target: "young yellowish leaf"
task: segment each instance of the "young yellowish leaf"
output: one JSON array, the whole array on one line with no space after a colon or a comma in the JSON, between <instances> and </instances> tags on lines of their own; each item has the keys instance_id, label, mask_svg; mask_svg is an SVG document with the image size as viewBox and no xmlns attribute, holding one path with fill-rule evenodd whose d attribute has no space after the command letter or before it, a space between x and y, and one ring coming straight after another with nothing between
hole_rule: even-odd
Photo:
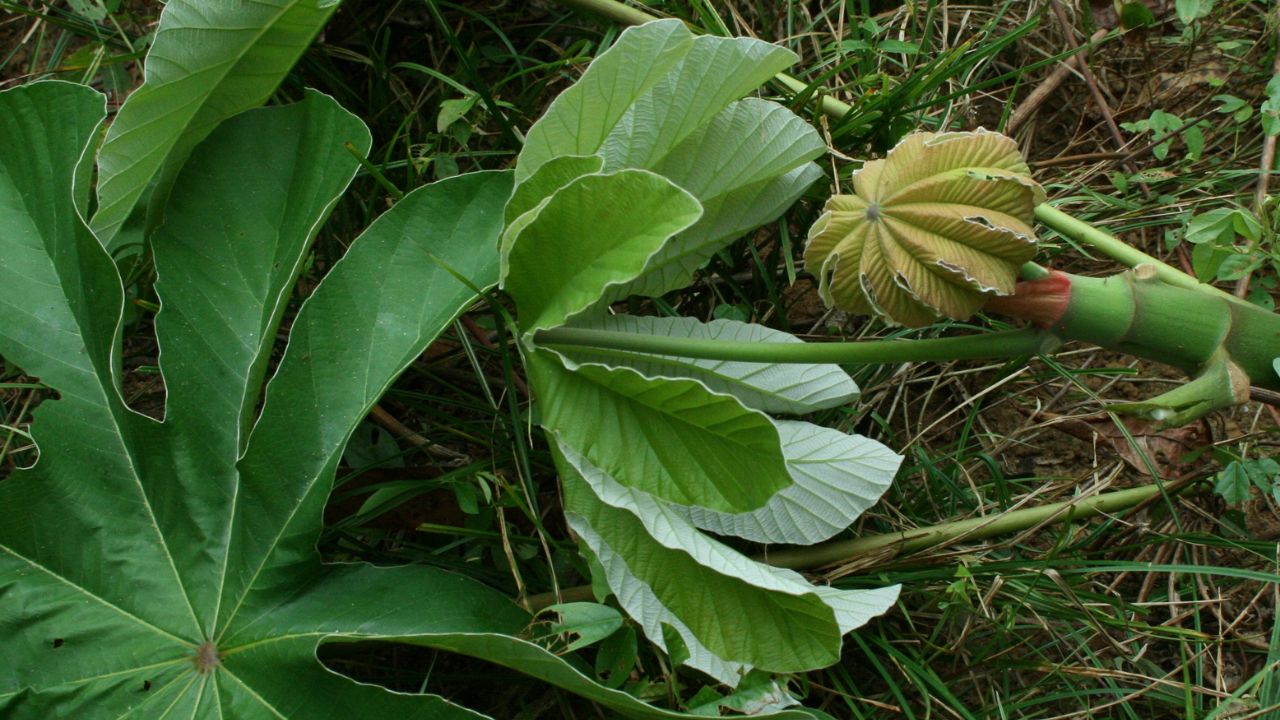
<instances>
[{"instance_id":1,"label":"young yellowish leaf","mask_svg":"<svg viewBox=\"0 0 1280 720\"><path fill-rule=\"evenodd\" d=\"M1019 267L1033 256L1035 247L1031 224L1034 207L1045 198L1043 191L1033 180L1014 142L1003 135L983 132L915 133L901 141L884 160L870 161L854 176L854 194L833 196L810 231L805 256L807 266L819 276L821 295L826 303L857 314L877 313L895 322L914 327L929 325L941 315L966 320L992 296L1012 294Z\"/></svg>"}]
</instances>

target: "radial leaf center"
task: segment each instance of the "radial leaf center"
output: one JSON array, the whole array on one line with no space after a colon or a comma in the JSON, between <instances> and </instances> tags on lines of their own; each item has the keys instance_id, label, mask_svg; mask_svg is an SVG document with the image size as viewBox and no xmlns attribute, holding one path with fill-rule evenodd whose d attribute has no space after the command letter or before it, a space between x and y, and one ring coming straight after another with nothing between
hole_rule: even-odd
<instances>
[{"instance_id":1,"label":"radial leaf center","mask_svg":"<svg viewBox=\"0 0 1280 720\"><path fill-rule=\"evenodd\" d=\"M205 674L211 672L221 664L221 659L216 645L211 641L202 644L197 648L192 660L198 673Z\"/></svg>"}]
</instances>

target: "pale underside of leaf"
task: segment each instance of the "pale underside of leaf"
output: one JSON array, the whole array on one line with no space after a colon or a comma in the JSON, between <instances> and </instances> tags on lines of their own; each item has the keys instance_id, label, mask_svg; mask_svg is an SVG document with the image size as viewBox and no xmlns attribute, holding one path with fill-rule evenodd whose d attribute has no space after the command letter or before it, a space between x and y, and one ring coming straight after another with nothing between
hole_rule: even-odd
<instances>
[{"instance_id":1,"label":"pale underside of leaf","mask_svg":"<svg viewBox=\"0 0 1280 720\"><path fill-rule=\"evenodd\" d=\"M826 149L815 131L783 106L751 98L734 102L795 60L794 54L778 46L746 38L700 37L673 42L682 32L662 21L626 30L614 47L597 58L576 85L555 101L531 131L517 169L519 200L508 213L509 220L533 207L545 189L524 186L561 153L599 153L606 172L628 168L652 169L692 193L707 209L700 221L662 246L635 280L610 284L600 302L607 303L635 294L656 296L686 284L690 276L725 242L776 217L822 174L816 166L805 164ZM626 46L638 65L650 63L664 71L656 76L618 64L617 56ZM504 281L512 236L526 225L518 220L504 237ZM608 86L608 102L593 102L604 79L615 76L618 81ZM608 125L603 137L597 129Z\"/></svg>"},{"instance_id":2,"label":"pale underside of leaf","mask_svg":"<svg viewBox=\"0 0 1280 720\"><path fill-rule=\"evenodd\" d=\"M856 384L838 365L750 363L698 359L620 351L566 350L562 353L578 363L591 362L619 367L629 367L649 378L665 377L697 379L714 391L734 396L749 408L772 413L802 414L845 404L856 398L858 391ZM801 343L795 336L759 325L723 320L702 323L692 318L666 318L619 315L586 319L573 323L575 327L658 336L746 342Z\"/></svg>"},{"instance_id":3,"label":"pale underside of leaf","mask_svg":"<svg viewBox=\"0 0 1280 720\"><path fill-rule=\"evenodd\" d=\"M554 157L542 165L514 189L513 194L504 211L504 217L507 225L522 215L534 209L546 198L572 181L583 175L600 172L604 159L597 155L578 156L574 155ZM504 242L503 253L509 251Z\"/></svg>"},{"instance_id":4,"label":"pale underside of leaf","mask_svg":"<svg viewBox=\"0 0 1280 720\"><path fill-rule=\"evenodd\" d=\"M754 39L699 36L694 39L683 58L644 94L634 100L603 142L600 151L606 160L605 170L614 170L628 167L653 168L670 154L679 154L676 148L701 129L726 106L742 97L794 62L797 55L785 48ZM757 143L766 136L750 135ZM708 143L698 142L695 147ZM791 138L784 136L783 143Z\"/></svg>"},{"instance_id":5,"label":"pale underside of leaf","mask_svg":"<svg viewBox=\"0 0 1280 720\"><path fill-rule=\"evenodd\" d=\"M626 610L648 631L673 616L686 626L695 640L728 664L711 665L721 675L741 664L784 673L822 667L838 658L841 635L846 627L859 625L888 609L896 598L897 587L873 591L837 591L837 596L821 593L798 574L753 561L699 532L672 507L644 493L621 485L564 443L557 442L557 464L561 471L570 523L596 554L613 552L623 560L626 568L615 568L608 581ZM752 630L746 634L732 618L750 617ZM845 593L859 594L865 602L855 604ZM637 591L633 583L644 583L648 591Z\"/></svg>"},{"instance_id":6,"label":"pale underside of leaf","mask_svg":"<svg viewBox=\"0 0 1280 720\"><path fill-rule=\"evenodd\" d=\"M693 273L727 242L779 216L821 177L821 170L809 161L825 152L825 146L813 128L782 106L749 97L730 104L653 165L654 170L692 193L703 204L704 214L694 226L681 233L651 258L642 276L635 281L611 290L604 298L608 303L632 295L657 296L686 285Z\"/></svg>"},{"instance_id":7,"label":"pale underside of leaf","mask_svg":"<svg viewBox=\"0 0 1280 720\"><path fill-rule=\"evenodd\" d=\"M695 507L675 508L699 528L722 535L730 535L761 543L812 544L826 540L843 531L887 490L903 459L876 441L807 423L791 421L777 421L787 465L795 484L779 492L762 508L748 513L726 514Z\"/></svg>"},{"instance_id":8,"label":"pale underside of leaf","mask_svg":"<svg viewBox=\"0 0 1280 720\"><path fill-rule=\"evenodd\" d=\"M510 272L510 253L515 241L527 226L537 219L538 215L555 193L566 185L584 175L598 172L604 161L598 155L584 156L564 156L553 158L545 163L522 183L516 185L504 211L505 225L499 244L500 267L499 272L499 281L504 284Z\"/></svg>"},{"instance_id":9,"label":"pale underside of leaf","mask_svg":"<svg viewBox=\"0 0 1280 720\"><path fill-rule=\"evenodd\" d=\"M610 48L596 57L580 79L556 98L543 116L529 129L516 166L516 182L521 183L545 163L558 156L594 154L633 102L660 80L687 54L694 41L692 33L677 19L649 23L624 31Z\"/></svg>"},{"instance_id":10,"label":"pale underside of leaf","mask_svg":"<svg viewBox=\"0 0 1280 720\"><path fill-rule=\"evenodd\" d=\"M817 276L819 283L819 295L827 306L835 306L854 314L871 314L875 312L861 286L859 267L870 225L859 219L859 215L865 213L867 203L857 196L845 196L833 196L828 203L828 210L821 215L810 229L805 251L805 263ZM843 207L846 211L838 212Z\"/></svg>"}]
</instances>

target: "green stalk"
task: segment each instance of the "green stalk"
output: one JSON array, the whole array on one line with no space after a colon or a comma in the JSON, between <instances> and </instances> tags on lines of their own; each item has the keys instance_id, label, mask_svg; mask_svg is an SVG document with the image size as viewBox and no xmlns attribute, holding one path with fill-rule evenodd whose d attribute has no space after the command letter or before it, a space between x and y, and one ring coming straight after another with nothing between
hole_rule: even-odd
<instances>
[{"instance_id":1,"label":"green stalk","mask_svg":"<svg viewBox=\"0 0 1280 720\"><path fill-rule=\"evenodd\" d=\"M1280 378L1273 367L1273 359L1280 354L1280 315L1223 293L1211 294L1195 288L1179 287L1166 283L1149 264L1110 277L1096 278L1059 273L1069 281L1069 300L1063 312L1046 325L1046 330L1066 340L1076 340L1173 366L1195 376L1225 356L1243 371L1253 385L1280 391Z\"/></svg>"},{"instance_id":2,"label":"green stalk","mask_svg":"<svg viewBox=\"0 0 1280 720\"><path fill-rule=\"evenodd\" d=\"M727 361L770 363L826 363L853 364L940 361L997 358L1015 358L1052 353L1060 343L1056 336L1040 330L1026 329L957 337L916 340L891 340L821 343L767 343L713 340L648 335L623 332L562 327L536 332L533 343L555 349L594 348Z\"/></svg>"},{"instance_id":3,"label":"green stalk","mask_svg":"<svg viewBox=\"0 0 1280 720\"><path fill-rule=\"evenodd\" d=\"M1237 301L1234 296L1210 285L1202 283L1178 269L1142 251L1087 223L1063 212L1043 202L1035 208L1035 216L1040 222L1072 240L1092 247L1114 260L1132 269L1141 263L1155 266L1157 278L1172 286L1200 291Z\"/></svg>"},{"instance_id":4,"label":"green stalk","mask_svg":"<svg viewBox=\"0 0 1280 720\"><path fill-rule=\"evenodd\" d=\"M770 565L797 570L809 570L841 564L852 560L888 550L889 554L878 558L877 565L899 556L963 541L974 541L1026 530L1051 522L1069 522L1129 509L1160 495L1162 487L1150 485L1002 513L998 515L946 523L905 531L830 542L768 553L755 559ZM557 602L592 600L591 586L578 586L563 589L558 596L552 592L527 597L527 606L535 612Z\"/></svg>"},{"instance_id":5,"label":"green stalk","mask_svg":"<svg viewBox=\"0 0 1280 720\"><path fill-rule=\"evenodd\" d=\"M1127 509L1160 494L1161 486L1149 485L1029 508L1005 512L995 516L974 518L888 534L870 536L768 553L767 563L774 566L798 570L827 567L888 549L893 551L883 562L898 556L960 541L973 541L1025 530L1050 522L1067 522Z\"/></svg>"},{"instance_id":6,"label":"green stalk","mask_svg":"<svg viewBox=\"0 0 1280 720\"><path fill-rule=\"evenodd\" d=\"M658 17L622 3L609 0L560 0L560 4L594 14L620 24L627 25L640 25Z\"/></svg>"}]
</instances>

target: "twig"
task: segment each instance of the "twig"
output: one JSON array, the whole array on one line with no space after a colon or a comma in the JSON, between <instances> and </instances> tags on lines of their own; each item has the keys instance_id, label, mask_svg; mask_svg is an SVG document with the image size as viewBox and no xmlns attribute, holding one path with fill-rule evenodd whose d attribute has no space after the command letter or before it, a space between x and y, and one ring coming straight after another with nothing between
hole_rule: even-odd
<instances>
[{"instance_id":1,"label":"twig","mask_svg":"<svg viewBox=\"0 0 1280 720\"><path fill-rule=\"evenodd\" d=\"M1271 227L1266 219L1265 202L1267 198L1269 182L1275 158L1277 137L1266 133L1263 147L1254 200L1254 213L1264 228ZM1251 266L1237 282L1233 294L1243 299L1247 294L1253 269ZM1275 19L1277 26L1277 46L1273 61L1273 76L1280 75L1280 10L1277 9ZM1251 255L1256 251L1260 238L1250 241L1247 254Z\"/></svg>"},{"instance_id":2,"label":"twig","mask_svg":"<svg viewBox=\"0 0 1280 720\"><path fill-rule=\"evenodd\" d=\"M379 405L374 405L370 412L370 417L392 433L435 456L445 458L460 465L470 463L473 459L465 454L432 442L406 426Z\"/></svg>"},{"instance_id":3,"label":"twig","mask_svg":"<svg viewBox=\"0 0 1280 720\"><path fill-rule=\"evenodd\" d=\"M1077 52L1073 57L1081 74L1088 86L1094 102L1103 118L1118 148L1123 150L1127 144L1101 91L1083 55ZM1075 39L1072 26L1063 9L1059 0L1050 0L1051 7L1062 29L1065 41L1070 49L1078 51L1080 47ZM1148 200L1151 196L1150 188L1143 182L1137 183ZM1130 161L1125 164L1129 173L1137 173L1137 166Z\"/></svg>"},{"instance_id":4,"label":"twig","mask_svg":"<svg viewBox=\"0 0 1280 720\"><path fill-rule=\"evenodd\" d=\"M1045 100L1057 90L1074 71L1069 62L1064 61L1059 64L1057 68L1034 89L1018 106L1011 115L1005 129L1005 134L1013 135L1021 124L1030 118ZM1109 29L1103 28L1096 31L1089 39L1089 46L1097 45L1111 33Z\"/></svg>"},{"instance_id":5,"label":"twig","mask_svg":"<svg viewBox=\"0 0 1280 720\"><path fill-rule=\"evenodd\" d=\"M1250 396L1252 400L1280 408L1280 393L1272 390L1255 386L1251 386L1250 391Z\"/></svg>"}]
</instances>

